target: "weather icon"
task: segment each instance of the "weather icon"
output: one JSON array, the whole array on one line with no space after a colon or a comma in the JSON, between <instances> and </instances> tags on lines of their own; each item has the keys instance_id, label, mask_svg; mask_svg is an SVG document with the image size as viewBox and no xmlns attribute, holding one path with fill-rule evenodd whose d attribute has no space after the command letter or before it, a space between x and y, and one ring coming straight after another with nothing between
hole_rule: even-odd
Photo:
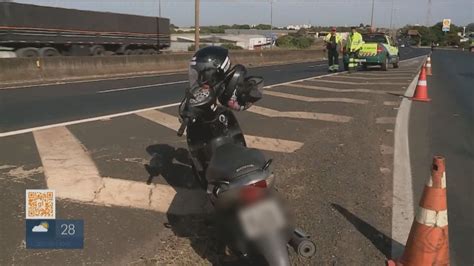
<instances>
[{"instance_id":1,"label":"weather icon","mask_svg":"<svg viewBox=\"0 0 474 266\"><path fill-rule=\"evenodd\" d=\"M32 228L32 232L48 232L49 225L48 222L42 221L39 225L35 226Z\"/></svg>"}]
</instances>

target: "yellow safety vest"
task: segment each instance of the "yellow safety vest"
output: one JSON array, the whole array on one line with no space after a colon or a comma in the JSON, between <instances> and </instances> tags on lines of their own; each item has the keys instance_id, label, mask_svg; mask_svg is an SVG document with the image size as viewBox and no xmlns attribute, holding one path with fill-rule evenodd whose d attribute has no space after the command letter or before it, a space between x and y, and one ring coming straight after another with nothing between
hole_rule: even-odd
<instances>
[{"instance_id":1,"label":"yellow safety vest","mask_svg":"<svg viewBox=\"0 0 474 266\"><path fill-rule=\"evenodd\" d=\"M350 52L359 50L362 46L364 42L361 34L357 32L352 34L349 34L346 45L346 50L347 48Z\"/></svg>"},{"instance_id":2,"label":"yellow safety vest","mask_svg":"<svg viewBox=\"0 0 474 266\"><path fill-rule=\"evenodd\" d=\"M342 37L337 33L336 32L335 37L336 45L341 45L342 43ZM331 42L331 38L332 36L330 33L328 34L324 37L324 41L327 43L330 43Z\"/></svg>"}]
</instances>

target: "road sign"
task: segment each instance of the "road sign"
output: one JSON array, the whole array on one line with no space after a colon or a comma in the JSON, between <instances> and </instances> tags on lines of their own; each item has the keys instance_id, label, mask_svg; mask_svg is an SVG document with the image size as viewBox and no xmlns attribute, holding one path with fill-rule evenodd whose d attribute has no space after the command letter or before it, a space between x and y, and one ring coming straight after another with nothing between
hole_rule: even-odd
<instances>
[{"instance_id":1,"label":"road sign","mask_svg":"<svg viewBox=\"0 0 474 266\"><path fill-rule=\"evenodd\" d=\"M443 22L442 31L446 32L450 31L451 19L443 19Z\"/></svg>"}]
</instances>

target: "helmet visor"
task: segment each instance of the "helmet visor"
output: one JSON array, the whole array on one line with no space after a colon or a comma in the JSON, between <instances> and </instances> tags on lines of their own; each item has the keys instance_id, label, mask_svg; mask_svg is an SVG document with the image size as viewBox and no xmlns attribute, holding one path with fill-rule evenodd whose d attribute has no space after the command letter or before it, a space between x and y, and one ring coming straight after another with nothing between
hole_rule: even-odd
<instances>
[{"instance_id":1,"label":"helmet visor","mask_svg":"<svg viewBox=\"0 0 474 266\"><path fill-rule=\"evenodd\" d=\"M199 74L195 68L194 69L192 65L190 65L188 71L189 86L192 88L200 84L198 82L199 78Z\"/></svg>"}]
</instances>

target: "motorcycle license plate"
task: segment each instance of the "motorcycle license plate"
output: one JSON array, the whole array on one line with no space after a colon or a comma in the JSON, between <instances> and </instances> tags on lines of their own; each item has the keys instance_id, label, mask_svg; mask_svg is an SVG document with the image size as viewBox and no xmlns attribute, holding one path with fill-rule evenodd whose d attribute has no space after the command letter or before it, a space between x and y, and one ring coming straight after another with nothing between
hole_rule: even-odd
<instances>
[{"instance_id":1,"label":"motorcycle license plate","mask_svg":"<svg viewBox=\"0 0 474 266\"><path fill-rule=\"evenodd\" d=\"M243 230L244 234L250 239L254 239L264 235L273 233L285 227L286 225L286 220L282 210L274 200L266 200L246 208L242 209L238 214Z\"/></svg>"}]
</instances>

